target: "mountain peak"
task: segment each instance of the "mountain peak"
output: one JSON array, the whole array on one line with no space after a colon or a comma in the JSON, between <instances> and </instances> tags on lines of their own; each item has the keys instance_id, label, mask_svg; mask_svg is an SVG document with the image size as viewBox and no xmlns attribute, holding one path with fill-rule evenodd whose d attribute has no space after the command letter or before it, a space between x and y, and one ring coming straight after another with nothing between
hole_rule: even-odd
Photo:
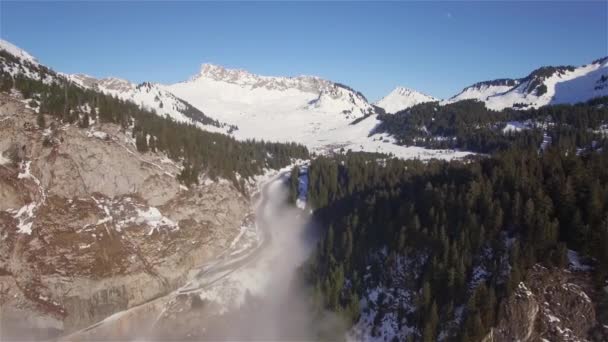
<instances>
[{"instance_id":1,"label":"mountain peak","mask_svg":"<svg viewBox=\"0 0 608 342\"><path fill-rule=\"evenodd\" d=\"M403 95L418 92L410 88L402 86L398 86L391 92L397 93Z\"/></svg>"},{"instance_id":2,"label":"mountain peak","mask_svg":"<svg viewBox=\"0 0 608 342\"><path fill-rule=\"evenodd\" d=\"M128 80L115 77L108 77L99 80L99 84L105 88L110 90L121 91L128 91L135 87L135 85L129 81Z\"/></svg>"},{"instance_id":3,"label":"mountain peak","mask_svg":"<svg viewBox=\"0 0 608 342\"><path fill-rule=\"evenodd\" d=\"M434 97L404 86L398 86L386 96L376 103L377 106L383 108L388 113L395 113L421 103L439 101L438 99Z\"/></svg>"},{"instance_id":4,"label":"mountain peak","mask_svg":"<svg viewBox=\"0 0 608 342\"><path fill-rule=\"evenodd\" d=\"M212 80L229 82L232 83L236 83L240 80L247 79L256 79L260 76L254 75L247 71L242 69L235 69L227 68L223 66L209 63L205 63L201 65L199 73L192 78L191 81L194 81L200 78L212 79Z\"/></svg>"},{"instance_id":5,"label":"mountain peak","mask_svg":"<svg viewBox=\"0 0 608 342\"><path fill-rule=\"evenodd\" d=\"M20 58L21 59L32 63L36 65L40 65L37 59L30 54L24 50L9 42L3 39L0 39L0 50L4 50L16 57Z\"/></svg>"}]
</instances>

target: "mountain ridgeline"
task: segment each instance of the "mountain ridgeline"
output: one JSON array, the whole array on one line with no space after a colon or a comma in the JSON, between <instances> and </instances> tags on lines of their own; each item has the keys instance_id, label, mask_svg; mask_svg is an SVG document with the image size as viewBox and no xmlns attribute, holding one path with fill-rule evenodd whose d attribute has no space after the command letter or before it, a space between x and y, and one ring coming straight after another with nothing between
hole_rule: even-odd
<instances>
[{"instance_id":1,"label":"mountain ridgeline","mask_svg":"<svg viewBox=\"0 0 608 342\"><path fill-rule=\"evenodd\" d=\"M19 60L8 52L0 51L0 61L5 65L26 65L27 73L10 74L5 67L0 72L0 90L6 92L18 90L27 101L29 106L38 110L40 116L44 113L58 118L66 124L76 124L83 128L87 128L94 122L120 124L124 130L131 130L139 152L163 152L176 161L182 161L185 166L178 178L185 184L198 183L199 175L204 174L213 179L220 177L231 180L239 189L244 190L244 180L262 172L264 168L279 168L290 164L293 158L308 158L308 152L306 147L293 143L273 143L253 140L239 141L227 135L205 131L192 124L177 122L169 118L162 117L129 101L75 84L68 79L43 66ZM211 125L217 123L189 105L189 115L200 120L210 120Z\"/></svg>"}]
</instances>

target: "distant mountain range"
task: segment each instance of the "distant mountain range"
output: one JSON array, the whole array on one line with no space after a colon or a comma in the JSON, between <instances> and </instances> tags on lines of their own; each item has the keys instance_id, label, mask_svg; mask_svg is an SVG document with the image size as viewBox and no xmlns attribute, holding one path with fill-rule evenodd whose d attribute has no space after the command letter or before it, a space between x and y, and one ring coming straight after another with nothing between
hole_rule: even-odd
<instances>
[{"instance_id":1,"label":"distant mountain range","mask_svg":"<svg viewBox=\"0 0 608 342\"><path fill-rule=\"evenodd\" d=\"M120 78L97 79L83 74L43 73L50 83L54 78L68 80L84 88L95 89L133 103L179 122L189 122L203 129L232 135L238 139L261 139L275 141L292 141L302 143L314 151L322 153L330 151L347 150L392 153L400 157L449 158L461 155L454 152L425 150L420 148L394 145L392 137L384 134L374 134L379 122L377 115L384 112L395 113L425 102L451 103L467 99L482 101L490 109L498 110L509 107L522 109L540 107L548 104L573 103L608 95L608 57L580 67L541 67L523 78L486 81L473 84L447 100L441 100L406 87L398 87L375 104L370 103L363 94L345 85L313 76L277 77L256 75L244 70L230 69L211 64L203 64L199 73L185 81L167 85L145 82L138 85ZM21 63L5 61L0 65L3 72L38 77L32 70L38 68L50 70L42 65L31 55L6 41L0 40L0 49L16 57Z\"/></svg>"}]
</instances>

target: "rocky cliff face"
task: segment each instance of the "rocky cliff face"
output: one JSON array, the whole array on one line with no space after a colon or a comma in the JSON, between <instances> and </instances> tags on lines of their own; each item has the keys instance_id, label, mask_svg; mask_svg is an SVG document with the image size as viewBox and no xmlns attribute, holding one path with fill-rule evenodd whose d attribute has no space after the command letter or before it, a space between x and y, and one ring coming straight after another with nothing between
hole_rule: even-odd
<instances>
[{"instance_id":1,"label":"rocky cliff face","mask_svg":"<svg viewBox=\"0 0 608 342\"><path fill-rule=\"evenodd\" d=\"M189 188L180 185L176 178L181 166L161 155L138 153L128 131L114 125L94 124L85 129L70 125L62 125L46 116L48 129L37 128L35 114L18 98L0 94L0 324L0 338L50 338L88 326L114 313L146 302L167 293L183 283L191 269L209 259L230 245L249 209L249 201L227 182L219 181Z\"/></svg>"},{"instance_id":2,"label":"rocky cliff face","mask_svg":"<svg viewBox=\"0 0 608 342\"><path fill-rule=\"evenodd\" d=\"M596 317L596 309L594 304L599 301L590 299L600 295L594 290L589 274L585 272L573 272L569 270L555 269L549 269L536 264L529 274L527 280L520 283L516 290L500 308L498 316L498 324L483 341L489 342L494 341L586 341L590 338L604 340L608 337L608 327L601 325Z\"/></svg>"}]
</instances>

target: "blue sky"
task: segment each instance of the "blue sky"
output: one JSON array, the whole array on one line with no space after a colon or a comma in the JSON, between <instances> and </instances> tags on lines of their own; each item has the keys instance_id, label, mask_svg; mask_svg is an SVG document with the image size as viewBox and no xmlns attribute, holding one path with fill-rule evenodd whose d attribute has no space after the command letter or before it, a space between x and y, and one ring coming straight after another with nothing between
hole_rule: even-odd
<instances>
[{"instance_id":1,"label":"blue sky","mask_svg":"<svg viewBox=\"0 0 608 342\"><path fill-rule=\"evenodd\" d=\"M377 100L398 85L410 87L438 97L449 97L473 82L504 77L519 77L542 65L583 64L608 54L608 6L606 1L586 2L340 2L264 2L260 3L216 2L22 2L0 1L0 36L30 52L42 62L56 70L71 73L81 72L99 77L118 76L137 82L150 81L169 83L185 80L198 71L201 64L207 62L244 69L264 75L316 75L346 84L362 92L371 100Z\"/></svg>"}]
</instances>

